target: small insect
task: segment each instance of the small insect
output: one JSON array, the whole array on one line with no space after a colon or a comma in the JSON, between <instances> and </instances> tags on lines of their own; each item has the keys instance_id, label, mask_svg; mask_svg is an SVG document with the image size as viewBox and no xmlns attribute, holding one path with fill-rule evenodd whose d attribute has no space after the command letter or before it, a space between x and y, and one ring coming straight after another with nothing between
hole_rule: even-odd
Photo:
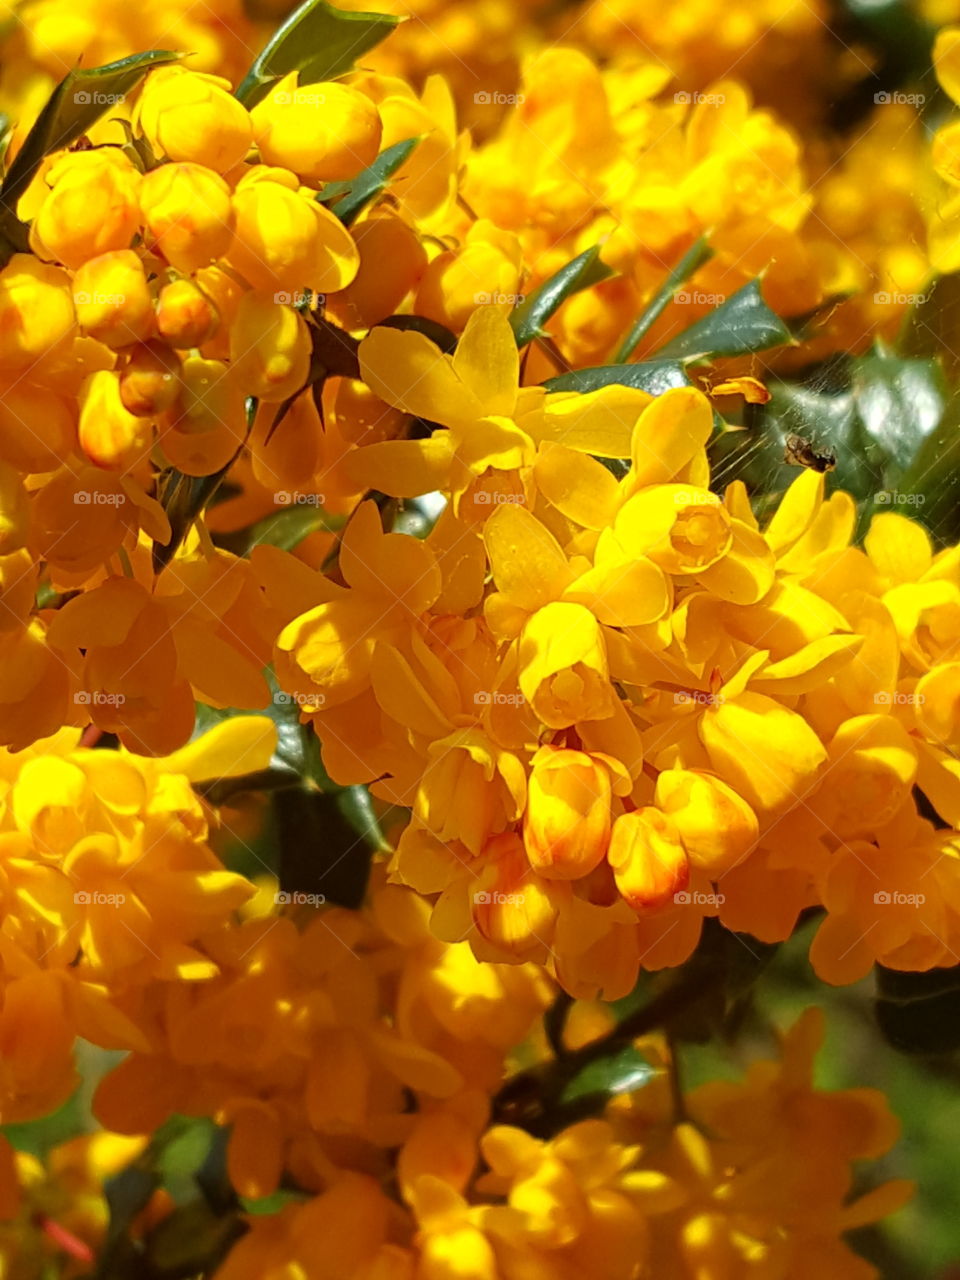
<instances>
[{"instance_id":1,"label":"small insect","mask_svg":"<svg viewBox=\"0 0 960 1280\"><path fill-rule=\"evenodd\" d=\"M831 449L820 449L808 439L796 434L789 434L785 439L784 460L787 464L809 468L819 473L824 473L835 469L837 460L836 453Z\"/></svg>"}]
</instances>

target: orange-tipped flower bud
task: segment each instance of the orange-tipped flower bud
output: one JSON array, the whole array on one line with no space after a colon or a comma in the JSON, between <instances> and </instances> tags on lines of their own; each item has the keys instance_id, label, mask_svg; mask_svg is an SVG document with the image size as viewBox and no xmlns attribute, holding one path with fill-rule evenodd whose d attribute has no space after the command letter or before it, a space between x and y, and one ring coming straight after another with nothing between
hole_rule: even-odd
<instances>
[{"instance_id":1,"label":"orange-tipped flower bud","mask_svg":"<svg viewBox=\"0 0 960 1280\"><path fill-rule=\"evenodd\" d=\"M167 284L160 292L156 313L156 323L159 334L170 346L180 349L188 349L200 346L216 333L219 322L219 316L213 303L199 287L189 279L180 279Z\"/></svg>"},{"instance_id":2,"label":"orange-tipped flower bud","mask_svg":"<svg viewBox=\"0 0 960 1280\"><path fill-rule=\"evenodd\" d=\"M120 372L120 396L125 409L139 417L153 417L167 410L174 404L180 389L180 359L170 347L160 342L141 344L131 351L129 361Z\"/></svg>"},{"instance_id":3,"label":"orange-tipped flower bud","mask_svg":"<svg viewBox=\"0 0 960 1280\"><path fill-rule=\"evenodd\" d=\"M5 463L0 462L0 555L7 555L23 546L26 538L28 525L28 504L21 477L15 469Z\"/></svg>"},{"instance_id":4,"label":"orange-tipped flower bud","mask_svg":"<svg viewBox=\"0 0 960 1280\"><path fill-rule=\"evenodd\" d=\"M747 854L758 838L759 827L756 815L739 794L716 776L695 771L673 769L660 772L655 793L655 803L672 821L679 833L692 865L714 877L731 868Z\"/></svg>"},{"instance_id":5,"label":"orange-tipped flower bud","mask_svg":"<svg viewBox=\"0 0 960 1280\"><path fill-rule=\"evenodd\" d=\"M557 908L541 882L531 874L521 839L514 833L508 832L495 837L487 843L483 855L487 863L479 879L473 882L471 911L479 933L497 948L520 960L542 960L546 958L557 915Z\"/></svg>"},{"instance_id":6,"label":"orange-tipped flower bud","mask_svg":"<svg viewBox=\"0 0 960 1280\"><path fill-rule=\"evenodd\" d=\"M689 862L678 831L672 821L657 808L647 807L619 816L613 824L608 855L620 893L635 911L652 911L670 903L676 894L683 891L689 883Z\"/></svg>"},{"instance_id":7,"label":"orange-tipped flower bud","mask_svg":"<svg viewBox=\"0 0 960 1280\"><path fill-rule=\"evenodd\" d=\"M234 217L229 187L218 174L203 166L191 163L163 164L146 175L141 188L140 203L148 231L153 236L157 248L171 265L182 272L191 273L209 265L227 252L233 238Z\"/></svg>"},{"instance_id":8,"label":"orange-tipped flower bud","mask_svg":"<svg viewBox=\"0 0 960 1280\"><path fill-rule=\"evenodd\" d=\"M241 162L252 144L253 128L249 113L231 94L229 81L215 76L191 71L179 66L165 66L153 71L145 81L137 115L141 129L155 151L174 161L194 162L223 174Z\"/></svg>"},{"instance_id":9,"label":"orange-tipped flower bud","mask_svg":"<svg viewBox=\"0 0 960 1280\"><path fill-rule=\"evenodd\" d=\"M85 333L115 350L146 339L150 335L154 323L153 302L141 260L133 250L124 249L107 252L87 261L77 272L74 279L74 302L78 321Z\"/></svg>"},{"instance_id":10,"label":"orange-tipped flower bud","mask_svg":"<svg viewBox=\"0 0 960 1280\"><path fill-rule=\"evenodd\" d=\"M118 375L112 371L98 371L84 381L80 396L79 441L82 449L91 462L105 470L126 471L146 455L152 441L153 430L151 422L130 413L124 406L120 397Z\"/></svg>"},{"instance_id":11,"label":"orange-tipped flower bud","mask_svg":"<svg viewBox=\"0 0 960 1280\"><path fill-rule=\"evenodd\" d=\"M139 194L141 176L122 152L114 148L103 148L88 151L68 153L51 167L46 178L51 189L40 208L31 227L31 246L39 257L55 259L72 269L77 269L90 259L111 250L128 248L140 225Z\"/></svg>"},{"instance_id":12,"label":"orange-tipped flower bud","mask_svg":"<svg viewBox=\"0 0 960 1280\"><path fill-rule=\"evenodd\" d=\"M74 330L75 320L70 277L57 267L45 265L27 254L15 254L0 272L0 370L24 370L53 349Z\"/></svg>"},{"instance_id":13,"label":"orange-tipped flower bud","mask_svg":"<svg viewBox=\"0 0 960 1280\"><path fill-rule=\"evenodd\" d=\"M336 82L324 82L297 87L297 72L291 72L269 91L251 113L260 155L266 163L290 169L307 183L316 183L353 177L373 162L378 153L382 132L380 116L372 100L353 87Z\"/></svg>"},{"instance_id":14,"label":"orange-tipped flower bud","mask_svg":"<svg viewBox=\"0 0 960 1280\"><path fill-rule=\"evenodd\" d=\"M538 751L532 764L523 832L524 843L530 863L538 873L549 879L575 879L588 875L603 859L610 840L612 791L610 772L605 766L584 752L547 746Z\"/></svg>"}]
</instances>

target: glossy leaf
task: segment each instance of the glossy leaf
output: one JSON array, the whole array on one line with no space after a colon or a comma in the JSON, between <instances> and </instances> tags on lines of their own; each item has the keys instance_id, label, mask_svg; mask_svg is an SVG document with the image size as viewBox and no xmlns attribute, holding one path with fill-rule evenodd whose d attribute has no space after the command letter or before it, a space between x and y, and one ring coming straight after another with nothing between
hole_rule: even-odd
<instances>
[{"instance_id":1,"label":"glossy leaf","mask_svg":"<svg viewBox=\"0 0 960 1280\"><path fill-rule=\"evenodd\" d=\"M90 69L73 68L57 86L41 111L0 186L0 199L8 217L12 217L18 200L26 190L45 156L73 144L103 115L137 85L141 78L153 67L177 61L185 55L176 51L153 50Z\"/></svg>"},{"instance_id":2,"label":"glossy leaf","mask_svg":"<svg viewBox=\"0 0 960 1280\"><path fill-rule=\"evenodd\" d=\"M523 347L536 338L546 336L544 326L567 298L582 290L593 286L611 277L615 272L600 260L600 247L596 246L575 257L531 294L511 313L510 320L518 346Z\"/></svg>"},{"instance_id":3,"label":"glossy leaf","mask_svg":"<svg viewBox=\"0 0 960 1280\"><path fill-rule=\"evenodd\" d=\"M755 280L742 287L713 312L690 326L657 352L658 359L682 359L687 361L699 358L727 357L751 353L793 342L788 327L763 301L759 280Z\"/></svg>"},{"instance_id":4,"label":"glossy leaf","mask_svg":"<svg viewBox=\"0 0 960 1280\"><path fill-rule=\"evenodd\" d=\"M327 184L317 196L318 202L325 204L344 225L350 226L363 209L380 195L387 187L391 178L410 156L419 142L420 138L412 138L397 143L385 149L370 166L353 179Z\"/></svg>"},{"instance_id":5,"label":"glossy leaf","mask_svg":"<svg viewBox=\"0 0 960 1280\"><path fill-rule=\"evenodd\" d=\"M334 79L352 69L357 60L387 37L400 21L399 17L386 14L343 11L322 0L305 0L278 29L253 64L236 92L237 98L248 107L254 107L273 82L292 71L300 71L300 83L317 83Z\"/></svg>"}]
</instances>

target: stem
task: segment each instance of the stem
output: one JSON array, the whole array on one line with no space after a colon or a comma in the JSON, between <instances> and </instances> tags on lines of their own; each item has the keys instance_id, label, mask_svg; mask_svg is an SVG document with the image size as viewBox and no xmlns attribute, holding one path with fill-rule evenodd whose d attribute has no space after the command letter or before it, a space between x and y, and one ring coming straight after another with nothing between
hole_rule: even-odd
<instances>
[{"instance_id":1,"label":"stem","mask_svg":"<svg viewBox=\"0 0 960 1280\"><path fill-rule=\"evenodd\" d=\"M614 363L627 363L644 337L672 300L677 287L688 279L697 270L714 256L714 251L707 242L707 237L703 236L694 243L669 274L642 314L635 322L614 357Z\"/></svg>"}]
</instances>

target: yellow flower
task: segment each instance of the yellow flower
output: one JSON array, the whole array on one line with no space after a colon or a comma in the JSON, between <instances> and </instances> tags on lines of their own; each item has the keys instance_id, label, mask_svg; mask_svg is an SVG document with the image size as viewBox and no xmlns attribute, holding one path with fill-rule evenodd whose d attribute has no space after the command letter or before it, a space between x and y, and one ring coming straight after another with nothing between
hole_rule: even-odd
<instances>
[{"instance_id":1,"label":"yellow flower","mask_svg":"<svg viewBox=\"0 0 960 1280\"><path fill-rule=\"evenodd\" d=\"M314 184L353 177L371 164L378 153L382 130L379 114L371 99L352 86L331 81L297 86L298 72L291 72L273 85L251 112L256 141L261 158L266 164L281 166L294 172L306 183Z\"/></svg>"},{"instance_id":2,"label":"yellow flower","mask_svg":"<svg viewBox=\"0 0 960 1280\"><path fill-rule=\"evenodd\" d=\"M188 70L180 65L161 67L151 72L144 84L135 114L135 122L156 152L174 161L194 163L226 174L244 158L253 141L253 127L248 111L231 95L229 82L219 77Z\"/></svg>"},{"instance_id":3,"label":"yellow flower","mask_svg":"<svg viewBox=\"0 0 960 1280\"><path fill-rule=\"evenodd\" d=\"M157 249L171 266L182 272L195 272L227 254L232 241L234 218L229 187L219 175L198 163L167 163L145 174L140 191L140 206L147 229Z\"/></svg>"},{"instance_id":4,"label":"yellow flower","mask_svg":"<svg viewBox=\"0 0 960 1280\"><path fill-rule=\"evenodd\" d=\"M618 761L568 749L545 746L532 759L523 829L524 845L531 864L538 873L549 879L576 879L589 874L605 855L610 836L612 797L615 783L618 795L632 790L632 781Z\"/></svg>"},{"instance_id":5,"label":"yellow flower","mask_svg":"<svg viewBox=\"0 0 960 1280\"><path fill-rule=\"evenodd\" d=\"M40 258L57 260L69 268L77 269L90 259L108 251L128 249L140 223L139 203L140 175L126 156L118 149L105 148L64 154L50 168L44 177L50 189L31 224L30 246Z\"/></svg>"},{"instance_id":6,"label":"yellow flower","mask_svg":"<svg viewBox=\"0 0 960 1280\"><path fill-rule=\"evenodd\" d=\"M78 323L86 334L112 348L122 348L151 337L154 319L153 302L142 263L136 252L123 248L87 260L74 275L74 301Z\"/></svg>"}]
</instances>

